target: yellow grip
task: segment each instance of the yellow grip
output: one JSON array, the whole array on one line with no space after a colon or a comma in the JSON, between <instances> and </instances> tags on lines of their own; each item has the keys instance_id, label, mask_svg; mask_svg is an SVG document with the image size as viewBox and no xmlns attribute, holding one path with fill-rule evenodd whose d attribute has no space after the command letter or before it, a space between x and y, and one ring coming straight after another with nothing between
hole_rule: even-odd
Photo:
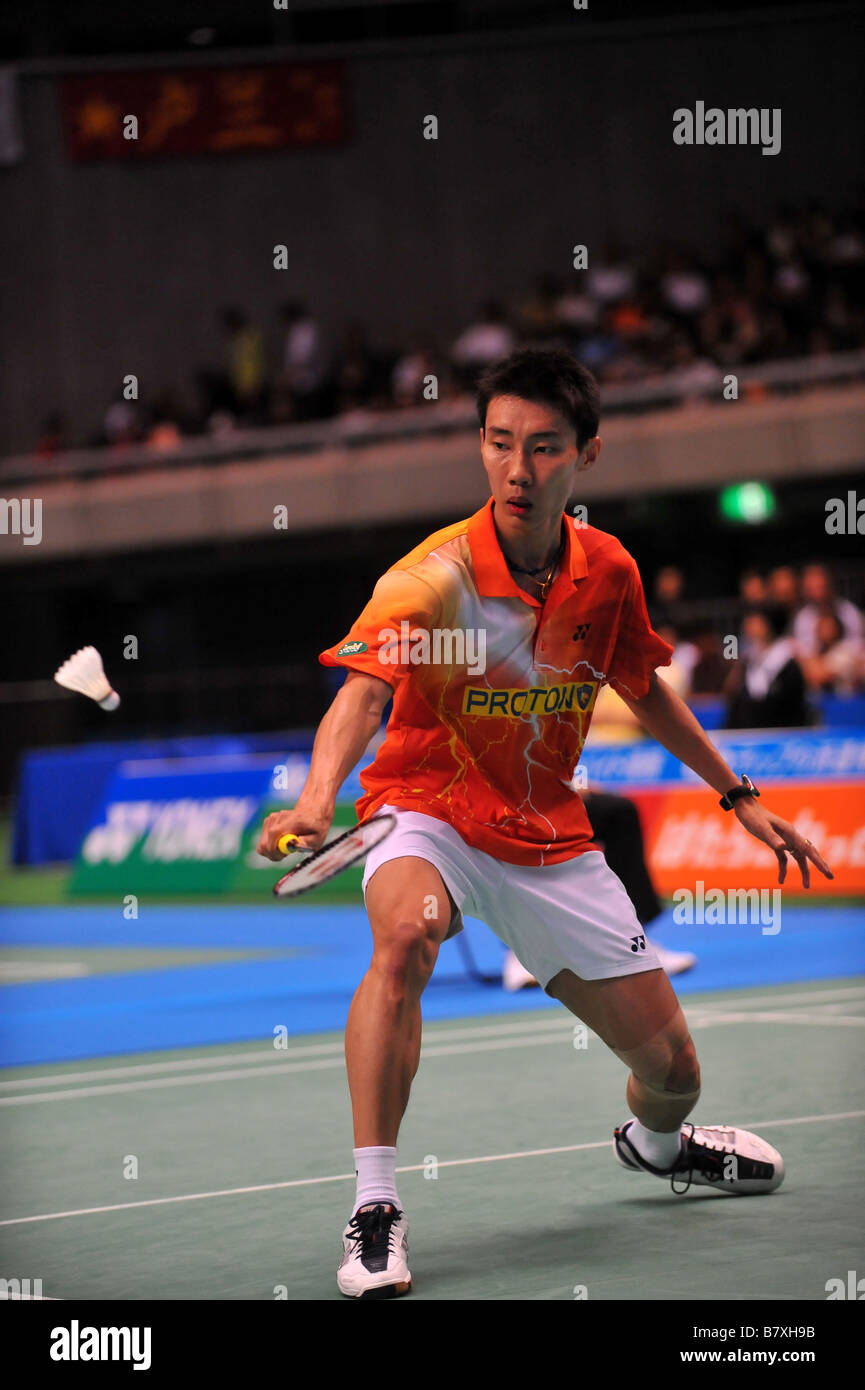
<instances>
[{"instance_id":1,"label":"yellow grip","mask_svg":"<svg viewBox=\"0 0 865 1390\"><path fill-rule=\"evenodd\" d=\"M296 834L290 833L286 833L279 838L277 844L277 849L281 854L286 855L296 849L299 843L299 838Z\"/></svg>"}]
</instances>

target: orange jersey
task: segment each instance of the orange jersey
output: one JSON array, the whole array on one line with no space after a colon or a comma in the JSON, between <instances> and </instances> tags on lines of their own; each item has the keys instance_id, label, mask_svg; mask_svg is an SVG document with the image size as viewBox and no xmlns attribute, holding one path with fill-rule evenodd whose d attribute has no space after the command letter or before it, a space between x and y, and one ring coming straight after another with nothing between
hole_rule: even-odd
<instances>
[{"instance_id":1,"label":"orange jersey","mask_svg":"<svg viewBox=\"0 0 865 1390\"><path fill-rule=\"evenodd\" d=\"M527 866L558 863L591 848L592 832L580 796L571 785L587 733L597 692L605 682L634 699L646 695L654 668L669 663L673 650L650 627L640 577L634 560L614 536L565 517L566 544L559 570L543 606L518 587L510 574L496 536L491 501L468 519L434 533L384 574L347 638L321 654L320 662L371 674L393 685L393 711L375 761L359 775L366 794L357 801L357 815L364 820L386 803L432 815L451 824L468 844L506 862Z\"/></svg>"}]
</instances>

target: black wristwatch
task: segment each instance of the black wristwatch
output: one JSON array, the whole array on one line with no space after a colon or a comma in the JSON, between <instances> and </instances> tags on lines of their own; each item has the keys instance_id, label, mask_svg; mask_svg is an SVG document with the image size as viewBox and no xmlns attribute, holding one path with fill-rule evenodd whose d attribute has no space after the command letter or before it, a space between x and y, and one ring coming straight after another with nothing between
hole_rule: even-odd
<instances>
[{"instance_id":1,"label":"black wristwatch","mask_svg":"<svg viewBox=\"0 0 865 1390\"><path fill-rule=\"evenodd\" d=\"M742 798L748 796L756 798L760 797L760 792L746 775L742 775L741 783L724 794L720 799L719 804L726 811L733 809L734 802Z\"/></svg>"}]
</instances>

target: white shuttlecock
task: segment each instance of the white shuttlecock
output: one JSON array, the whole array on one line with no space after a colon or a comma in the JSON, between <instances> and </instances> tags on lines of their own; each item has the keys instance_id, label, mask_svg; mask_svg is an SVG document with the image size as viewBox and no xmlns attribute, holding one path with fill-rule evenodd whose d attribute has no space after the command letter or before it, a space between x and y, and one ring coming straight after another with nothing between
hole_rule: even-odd
<instances>
[{"instance_id":1,"label":"white shuttlecock","mask_svg":"<svg viewBox=\"0 0 865 1390\"><path fill-rule=\"evenodd\" d=\"M105 674L100 653L91 645L77 651L60 666L54 675L54 680L64 687L93 699L103 710L110 711L116 710L120 703L120 697L112 688Z\"/></svg>"}]
</instances>

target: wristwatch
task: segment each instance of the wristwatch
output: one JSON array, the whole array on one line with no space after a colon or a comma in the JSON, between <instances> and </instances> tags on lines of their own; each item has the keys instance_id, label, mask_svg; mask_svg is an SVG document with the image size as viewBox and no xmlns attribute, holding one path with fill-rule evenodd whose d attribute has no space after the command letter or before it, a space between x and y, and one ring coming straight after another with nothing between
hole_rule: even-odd
<instances>
[{"instance_id":1,"label":"wristwatch","mask_svg":"<svg viewBox=\"0 0 865 1390\"><path fill-rule=\"evenodd\" d=\"M726 811L732 810L735 801L747 796L758 798L761 794L746 774L741 777L741 783L724 794L720 799L719 804Z\"/></svg>"}]
</instances>

